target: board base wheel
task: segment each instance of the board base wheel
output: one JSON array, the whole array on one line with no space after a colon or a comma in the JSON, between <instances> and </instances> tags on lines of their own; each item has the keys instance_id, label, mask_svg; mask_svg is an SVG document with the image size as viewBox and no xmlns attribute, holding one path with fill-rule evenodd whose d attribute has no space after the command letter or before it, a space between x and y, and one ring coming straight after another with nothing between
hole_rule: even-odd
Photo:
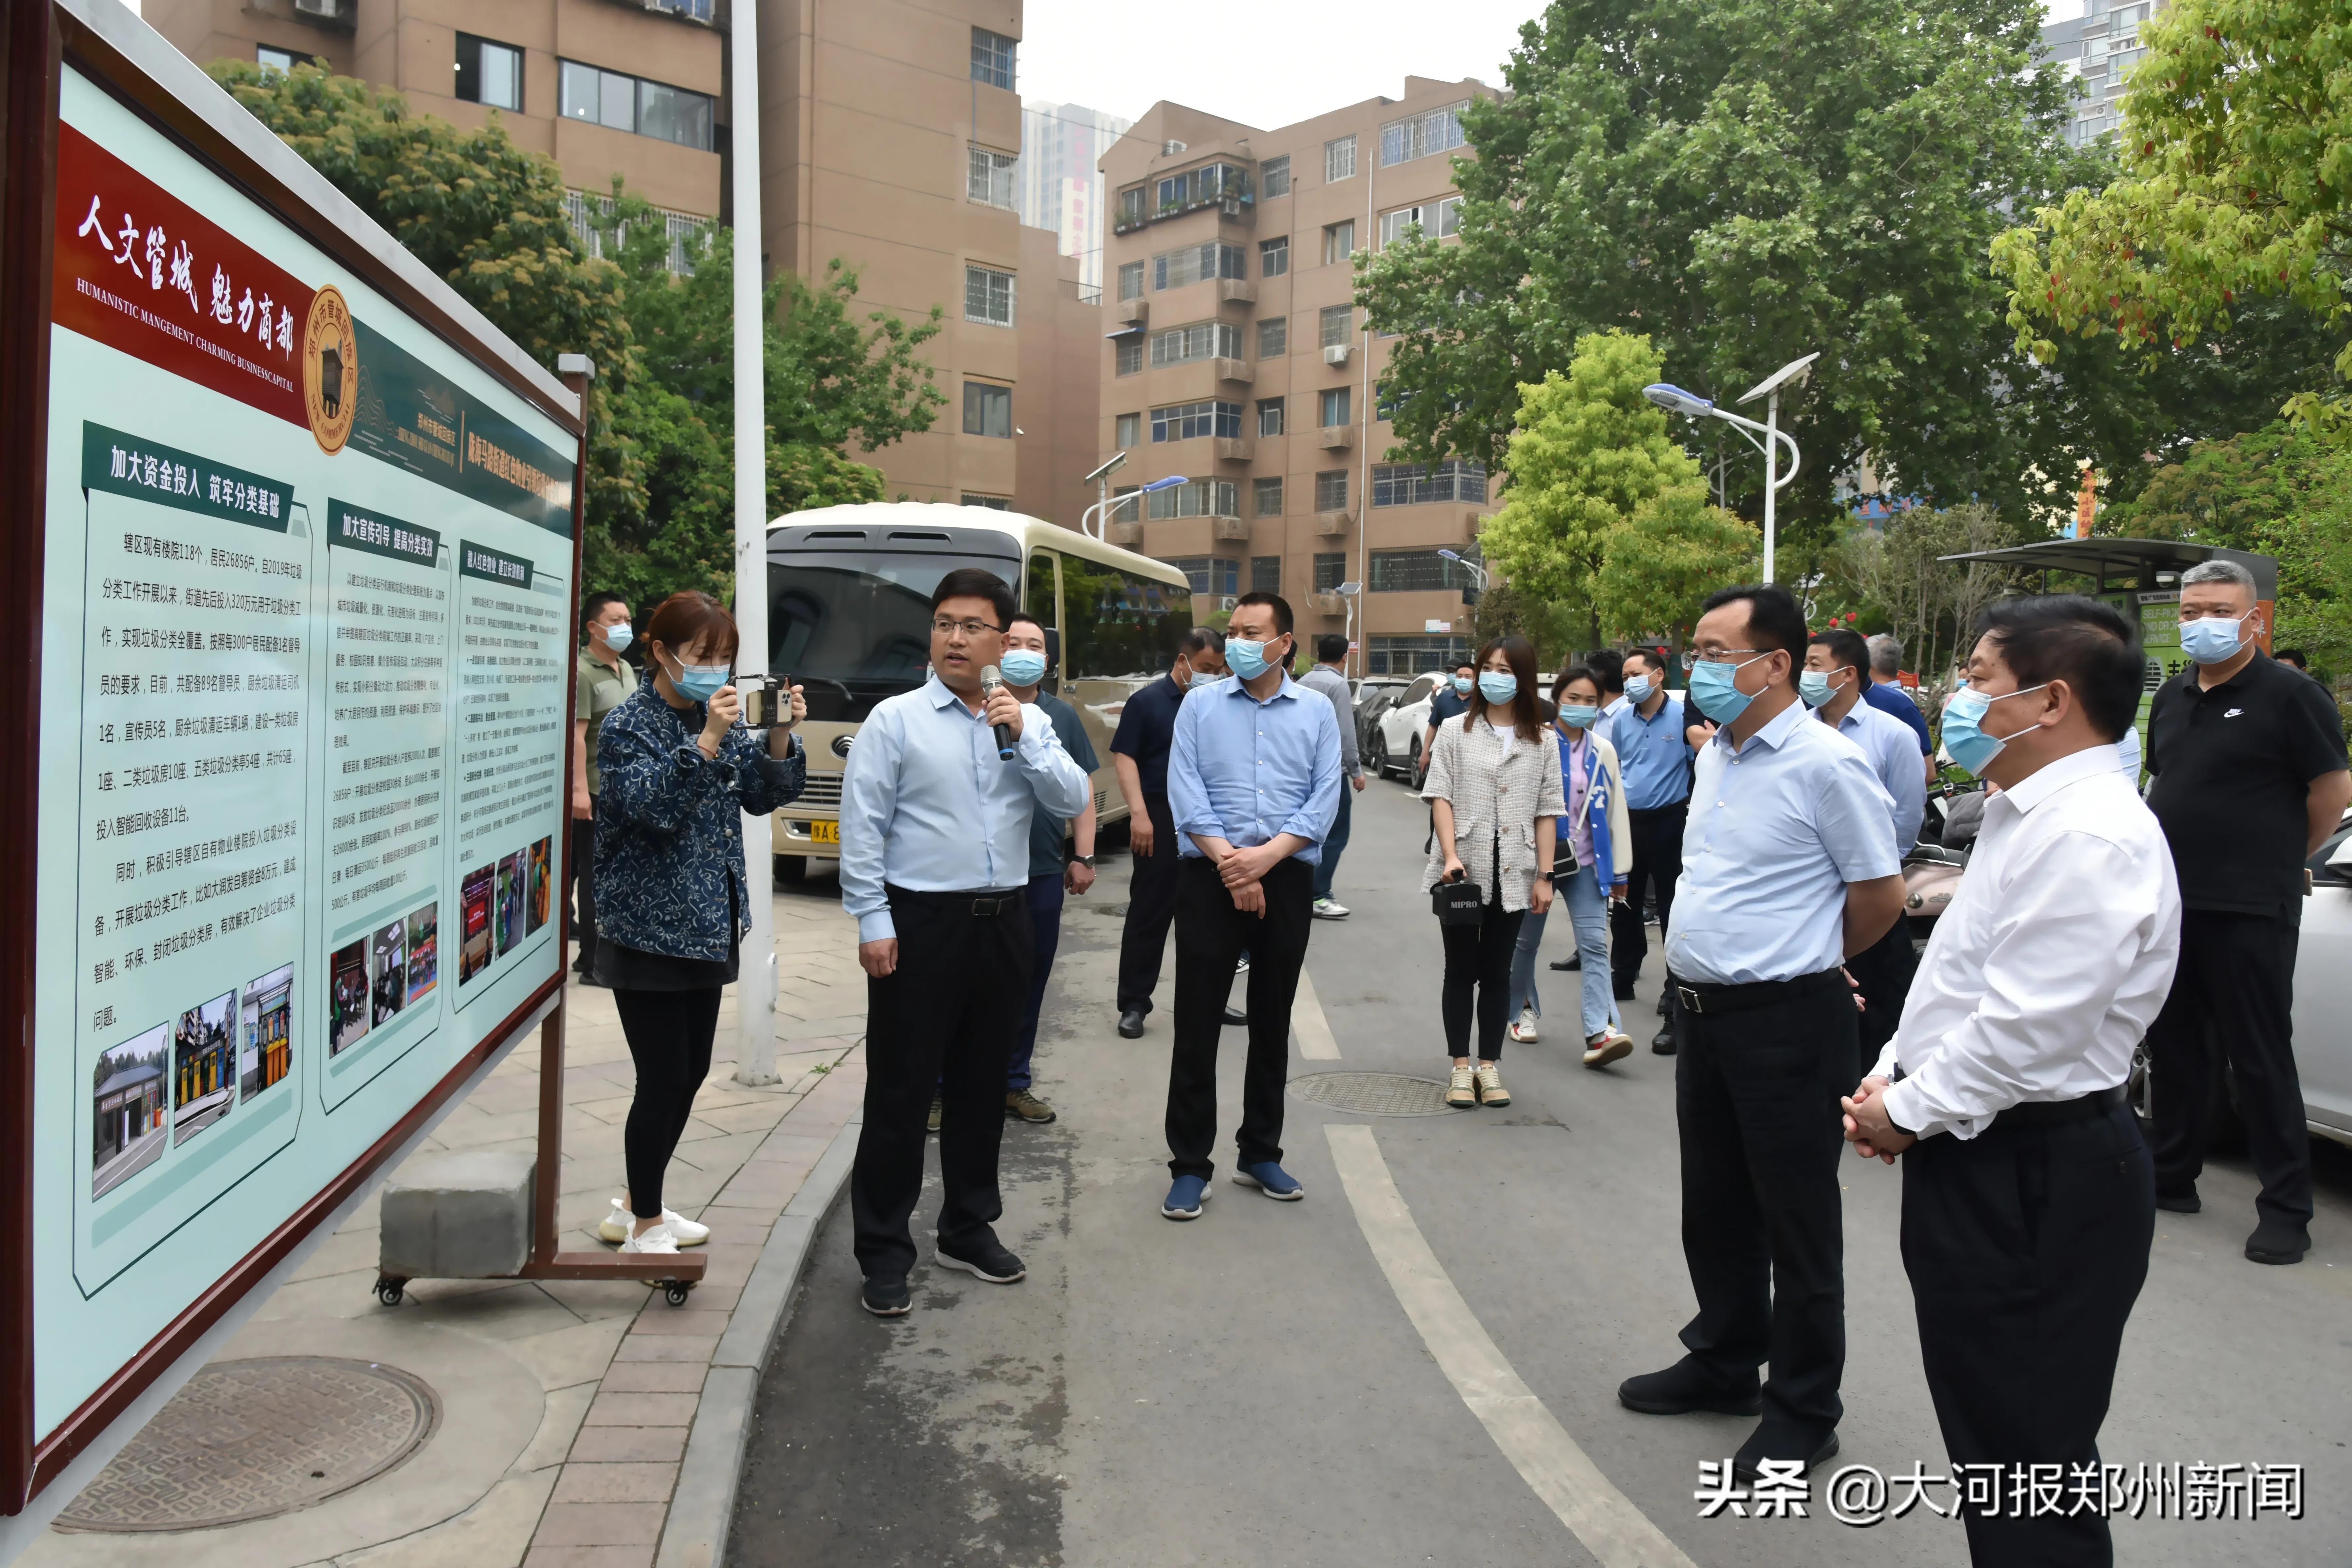
<instances>
[{"instance_id":1,"label":"board base wheel","mask_svg":"<svg viewBox=\"0 0 2352 1568\"><path fill-rule=\"evenodd\" d=\"M380 1276L373 1288L373 1292L379 1301L385 1307L395 1307L401 1304L404 1296L405 1279Z\"/></svg>"},{"instance_id":2,"label":"board base wheel","mask_svg":"<svg viewBox=\"0 0 2352 1568\"><path fill-rule=\"evenodd\" d=\"M679 1308L687 1303L692 1287L683 1282L672 1280L661 1283L667 1304Z\"/></svg>"}]
</instances>

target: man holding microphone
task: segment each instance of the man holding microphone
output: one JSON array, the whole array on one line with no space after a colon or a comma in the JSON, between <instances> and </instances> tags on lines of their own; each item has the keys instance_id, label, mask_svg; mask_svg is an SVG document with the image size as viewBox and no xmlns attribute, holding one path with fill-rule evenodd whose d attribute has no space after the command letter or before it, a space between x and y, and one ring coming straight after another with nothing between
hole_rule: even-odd
<instances>
[{"instance_id":1,"label":"man holding microphone","mask_svg":"<svg viewBox=\"0 0 2352 1568\"><path fill-rule=\"evenodd\" d=\"M1063 749L1050 719L1004 688L998 667L1018 605L1006 583L981 567L948 572L931 597L931 674L921 688L881 701L862 728L844 776L840 877L845 909L859 921L859 962L869 976L866 1115L850 1182L864 1307L877 1316L902 1316L912 1304L907 1277L918 1258L908 1226L922 1186L928 1111L935 1085L941 1094L940 1159L944 1193L935 1250L939 1263L997 1284L1021 1279L1026 1269L992 1231L1003 1210L997 1180L1008 1058L1029 996L1034 940L1026 897L1034 812L1075 819L1091 801L1088 780Z\"/></svg>"},{"instance_id":2,"label":"man holding microphone","mask_svg":"<svg viewBox=\"0 0 2352 1568\"><path fill-rule=\"evenodd\" d=\"M2181 901L2161 828L2118 769L2115 742L2134 721L2145 664L2134 626L2113 608L2084 597L2009 599L1984 612L1967 681L1945 712L1942 740L1957 763L1996 786L1964 876L1927 948L1900 1028L1846 1105L1845 1134L1864 1157L1903 1158L1902 1255L1915 1297L1925 1373L1954 1463L2097 1470L2096 1435L2107 1411L2124 1326L2147 1272L2155 1208L2153 1162L2124 1093L2135 1046L2163 1006L2179 951ZM2096 1511L2021 1510L2004 1488L1963 1513L1973 1563L1990 1568L2113 1562L2107 1521Z\"/></svg>"}]
</instances>

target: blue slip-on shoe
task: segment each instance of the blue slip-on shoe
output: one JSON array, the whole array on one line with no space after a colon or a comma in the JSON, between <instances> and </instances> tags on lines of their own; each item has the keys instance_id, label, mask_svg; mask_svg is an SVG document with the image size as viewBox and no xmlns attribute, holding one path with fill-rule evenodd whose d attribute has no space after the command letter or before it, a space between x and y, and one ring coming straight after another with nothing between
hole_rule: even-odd
<instances>
[{"instance_id":1,"label":"blue slip-on shoe","mask_svg":"<svg viewBox=\"0 0 2352 1568\"><path fill-rule=\"evenodd\" d=\"M1172 1220L1188 1221L1200 1217L1202 1205L1210 1194L1207 1178L1194 1175L1182 1175L1175 1179L1161 1207L1162 1215Z\"/></svg>"},{"instance_id":2,"label":"blue slip-on shoe","mask_svg":"<svg viewBox=\"0 0 2352 1568\"><path fill-rule=\"evenodd\" d=\"M1281 1201L1296 1201L1304 1197L1304 1186L1273 1161L1265 1161L1237 1169L1231 1179L1237 1184L1256 1188L1266 1197Z\"/></svg>"}]
</instances>

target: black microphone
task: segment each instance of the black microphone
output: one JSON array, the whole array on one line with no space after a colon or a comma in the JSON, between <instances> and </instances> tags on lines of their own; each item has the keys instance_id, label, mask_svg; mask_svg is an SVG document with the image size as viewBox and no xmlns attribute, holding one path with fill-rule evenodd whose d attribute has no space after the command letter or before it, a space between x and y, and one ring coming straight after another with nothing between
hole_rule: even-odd
<instances>
[{"instance_id":1,"label":"black microphone","mask_svg":"<svg viewBox=\"0 0 2352 1568\"><path fill-rule=\"evenodd\" d=\"M1001 761L1012 761L1016 753L1016 746L1009 726L1000 723L992 726ZM1000 668L994 665L987 665L981 671L983 699L992 699L1003 687Z\"/></svg>"}]
</instances>

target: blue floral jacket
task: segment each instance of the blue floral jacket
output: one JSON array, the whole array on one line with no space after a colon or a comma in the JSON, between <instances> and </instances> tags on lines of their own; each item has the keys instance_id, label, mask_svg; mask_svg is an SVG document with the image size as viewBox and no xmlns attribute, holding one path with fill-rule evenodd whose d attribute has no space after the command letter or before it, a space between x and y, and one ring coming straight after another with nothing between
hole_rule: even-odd
<instances>
[{"instance_id":1,"label":"blue floral jacket","mask_svg":"<svg viewBox=\"0 0 2352 1568\"><path fill-rule=\"evenodd\" d=\"M805 753L796 736L787 759L768 758L765 733L740 724L729 733L716 760L706 759L696 743L705 720L705 709L673 710L649 680L608 713L597 735L597 755L603 787L597 802L593 885L599 935L626 947L673 957L723 961L749 921L740 813L770 813L799 795L805 780ZM740 917L730 930L730 909Z\"/></svg>"}]
</instances>

